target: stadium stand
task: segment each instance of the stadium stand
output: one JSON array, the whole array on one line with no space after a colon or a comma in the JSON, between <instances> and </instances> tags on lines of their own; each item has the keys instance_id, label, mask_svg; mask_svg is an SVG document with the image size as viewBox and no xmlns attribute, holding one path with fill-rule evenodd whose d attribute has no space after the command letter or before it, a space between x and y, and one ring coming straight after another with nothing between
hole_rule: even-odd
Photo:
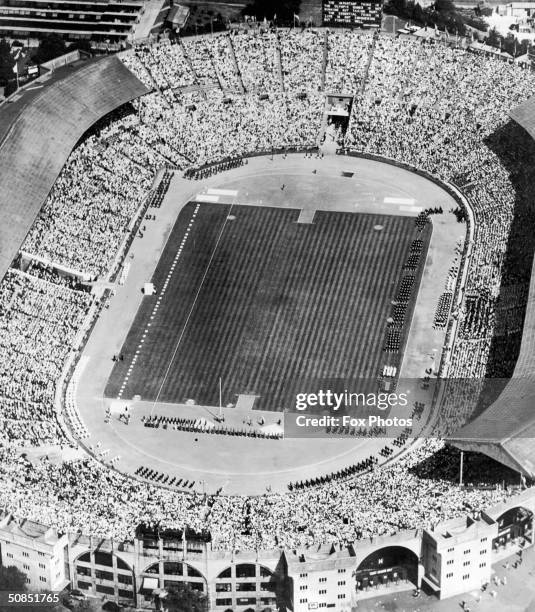
<instances>
[{"instance_id":1,"label":"stadium stand","mask_svg":"<svg viewBox=\"0 0 535 612\"><path fill-rule=\"evenodd\" d=\"M122 60L139 76L135 78L115 57L99 61L65 79L58 87L44 92L17 119L0 149L0 175L5 178L0 203L5 219L1 232L0 342L7 372L0 389L2 418L10 424L0 451L0 505L19 516L44 521L60 530L121 539L131 537L140 522L211 532L213 549L251 549L358 540L429 525L469 513L474 516L487 507L515 494L514 488L503 488L502 482L518 482L518 476L487 461L465 475L470 489L457 485L458 453L439 440L427 440L393 464L332 474L288 494L267 494L259 497L181 494L124 476L90 457L57 465L44 460L35 467L19 454L19 446L64 440L54 420L52 400L63 363L71 354L93 298L74 284L67 286L48 269L34 268L23 274L7 270L75 142L102 116L125 102L154 91L92 129L71 154L29 237L36 256L45 247L66 266L80 266L98 275L109 270L110 258L149 188L153 172L163 162L183 170L284 146L309 146L319 139L322 122L321 68L307 64L323 61L325 37L305 32L307 44L300 44L298 33L280 33L283 44L274 35L240 34L216 45L218 72L234 91L231 96L220 90L201 91L195 81L215 82L212 70L195 76L200 64L186 59L182 45L148 49L140 46ZM520 267L510 281L503 268L516 215L531 212L526 202L534 202L531 145L520 146L517 132L510 133L506 111L527 99L535 85L534 76L511 64L444 46L378 36L367 54L356 56L350 76L340 54L330 46L325 82L334 87L358 87L346 136L341 131L339 145L357 153L380 156L422 169L443 180L455 182L465 192L475 211L476 222L473 260L467 284L467 296L447 373L479 381L495 364L490 360L493 335L500 327L498 295L502 287L509 290L514 305L508 312L510 336L516 337L528 307L517 377L529 374L531 368L534 291L527 302L524 294L530 270ZM468 415L458 413L458 397L449 402L446 393L446 412L434 431L438 439L464 424ZM348 32L349 42L332 38L339 49L357 47L362 34ZM27 434L26 422L46 422ZM516 353L505 354L507 367L514 364ZM237 96L234 90L241 81L247 93ZM14 379L7 367L12 362L20 376ZM525 247L529 257L529 242L525 235L519 244ZM187 54L197 54L197 47L187 44ZM281 68L277 62L277 49L283 50ZM132 202L120 194L132 189ZM131 119L137 110L143 121ZM57 333L58 320L65 329Z\"/></svg>"},{"instance_id":2,"label":"stadium stand","mask_svg":"<svg viewBox=\"0 0 535 612\"><path fill-rule=\"evenodd\" d=\"M530 477L535 479L535 450L532 442L535 437L535 416L533 412L533 399L535 392L535 262L531 274L531 279L522 336L521 348L512 378L496 401L477 418L446 439L462 450L481 452ZM510 116L535 139L535 96L510 112Z\"/></svg>"},{"instance_id":3,"label":"stadium stand","mask_svg":"<svg viewBox=\"0 0 535 612\"><path fill-rule=\"evenodd\" d=\"M0 275L4 276L35 219L46 197L73 147L83 134L88 129L104 115L132 99L144 94L147 90L137 78L114 56L94 62L44 90L15 120L0 146L0 174L4 178L0 198L3 221L0 231Z\"/></svg>"}]
</instances>

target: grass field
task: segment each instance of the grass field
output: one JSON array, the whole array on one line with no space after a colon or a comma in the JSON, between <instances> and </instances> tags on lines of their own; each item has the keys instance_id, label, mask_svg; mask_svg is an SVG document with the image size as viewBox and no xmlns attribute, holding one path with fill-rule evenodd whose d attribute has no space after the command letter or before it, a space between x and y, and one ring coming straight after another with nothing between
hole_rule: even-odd
<instances>
[{"instance_id":1,"label":"grass field","mask_svg":"<svg viewBox=\"0 0 535 612\"><path fill-rule=\"evenodd\" d=\"M299 210L255 206L189 203L180 213L152 279L159 294L144 298L122 349L124 360L116 363L106 387L106 397L117 397L130 367L130 374L121 394L124 399L139 394L143 400L182 403L191 398L199 405L217 405L219 400L218 377L223 379L223 404L234 403L238 394L259 395L254 407L274 411L294 407L296 392L315 392L328 381L346 381L357 378L376 378L384 363L392 361L383 351L386 327L411 242L417 236L413 217L317 211L313 224L298 224ZM411 307L405 320L410 321Z\"/></svg>"}]
</instances>

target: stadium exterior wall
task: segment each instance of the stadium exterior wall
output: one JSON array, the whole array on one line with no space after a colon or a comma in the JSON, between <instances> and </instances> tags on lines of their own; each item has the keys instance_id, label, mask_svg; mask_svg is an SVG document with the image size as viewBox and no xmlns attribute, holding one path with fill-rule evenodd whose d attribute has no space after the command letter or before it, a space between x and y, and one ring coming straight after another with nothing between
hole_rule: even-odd
<instances>
[{"instance_id":1,"label":"stadium exterior wall","mask_svg":"<svg viewBox=\"0 0 535 612\"><path fill-rule=\"evenodd\" d=\"M153 593L179 582L188 582L203 590L208 597L210 610L216 612L249 608L262 610L291 609L295 612L307 612L309 603L322 608L334 603L337 610L350 610L361 600L381 594L374 588L364 588L357 583L360 574L367 572L377 588L384 582L380 575L388 576L386 582L397 581L402 588L411 589L425 582L441 599L458 595L489 582L492 575L492 565L534 542L535 491L528 489L475 517L467 516L437 524L433 528L401 531L394 535L371 538L345 544L324 544L305 548L240 551L213 550L210 542L199 538L162 532L154 536L139 536L123 542L76 534L62 536L53 528L31 522L31 535L25 535L24 524L7 513L0 515L0 547L11 554L11 563L23 569L23 563L44 562L55 568L60 558L66 562L65 583L94 596L143 609L152 608ZM511 525L501 524L502 517L517 508L531 516L525 532L514 538L506 536ZM403 571L403 558L391 568L382 566L397 552L407 551L412 565L413 576L406 581L393 576L394 571ZM256 599L255 604L239 604L240 598ZM380 572L367 561L373 557L382 568ZM34 533L41 533L42 537L37 541ZM49 556L38 555L42 549ZM240 569L250 571L240 575ZM461 573L469 578L459 579Z\"/></svg>"}]
</instances>

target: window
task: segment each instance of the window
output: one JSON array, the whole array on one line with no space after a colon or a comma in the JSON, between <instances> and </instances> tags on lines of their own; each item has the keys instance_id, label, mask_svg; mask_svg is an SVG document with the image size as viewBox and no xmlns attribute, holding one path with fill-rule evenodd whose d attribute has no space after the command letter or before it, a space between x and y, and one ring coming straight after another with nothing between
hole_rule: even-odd
<instances>
[{"instance_id":1,"label":"window","mask_svg":"<svg viewBox=\"0 0 535 612\"><path fill-rule=\"evenodd\" d=\"M319 580L320 583L322 583L326 582L327 578L325 577L320 577Z\"/></svg>"},{"instance_id":2,"label":"window","mask_svg":"<svg viewBox=\"0 0 535 612\"><path fill-rule=\"evenodd\" d=\"M252 591L256 591L256 583L252 582L249 582L245 583L237 583L236 586L236 591L246 591L250 592Z\"/></svg>"},{"instance_id":3,"label":"window","mask_svg":"<svg viewBox=\"0 0 535 612\"><path fill-rule=\"evenodd\" d=\"M254 578L256 575L256 566L253 564L240 564L236 566L236 578Z\"/></svg>"},{"instance_id":4,"label":"window","mask_svg":"<svg viewBox=\"0 0 535 612\"><path fill-rule=\"evenodd\" d=\"M302 573L298 576L301 578L307 578L308 574L309 573Z\"/></svg>"},{"instance_id":5,"label":"window","mask_svg":"<svg viewBox=\"0 0 535 612\"><path fill-rule=\"evenodd\" d=\"M119 589L118 592L119 597L125 598L128 599L133 599L133 593L124 589Z\"/></svg>"},{"instance_id":6,"label":"window","mask_svg":"<svg viewBox=\"0 0 535 612\"><path fill-rule=\"evenodd\" d=\"M487 553L487 549L484 549L480 551L480 555L483 555Z\"/></svg>"},{"instance_id":7,"label":"window","mask_svg":"<svg viewBox=\"0 0 535 612\"><path fill-rule=\"evenodd\" d=\"M119 583L124 584L132 584L132 578L130 575L126 575L118 574L117 579Z\"/></svg>"},{"instance_id":8,"label":"window","mask_svg":"<svg viewBox=\"0 0 535 612\"><path fill-rule=\"evenodd\" d=\"M216 592L230 592L232 589L232 584L230 583L219 583L221 584L216 584Z\"/></svg>"},{"instance_id":9,"label":"window","mask_svg":"<svg viewBox=\"0 0 535 612\"><path fill-rule=\"evenodd\" d=\"M480 563L479 566L481 568L487 567L486 566L486 562L482 562L484 563Z\"/></svg>"},{"instance_id":10,"label":"window","mask_svg":"<svg viewBox=\"0 0 535 612\"><path fill-rule=\"evenodd\" d=\"M41 552L38 552L38 556L43 557L45 557L45 553Z\"/></svg>"},{"instance_id":11,"label":"window","mask_svg":"<svg viewBox=\"0 0 535 612\"><path fill-rule=\"evenodd\" d=\"M468 574L464 575L463 575L462 579L464 580L468 579L470 575Z\"/></svg>"},{"instance_id":12,"label":"window","mask_svg":"<svg viewBox=\"0 0 535 612\"><path fill-rule=\"evenodd\" d=\"M27 570L30 570L30 566L26 564L23 564L23 568Z\"/></svg>"},{"instance_id":13,"label":"window","mask_svg":"<svg viewBox=\"0 0 535 612\"><path fill-rule=\"evenodd\" d=\"M27 552L22 552L22 556L25 557L29 558L27 557L29 557L29 553Z\"/></svg>"},{"instance_id":14,"label":"window","mask_svg":"<svg viewBox=\"0 0 535 612\"><path fill-rule=\"evenodd\" d=\"M487 537L483 537L485 538L481 538L480 542L482 543L487 541Z\"/></svg>"},{"instance_id":15,"label":"window","mask_svg":"<svg viewBox=\"0 0 535 612\"><path fill-rule=\"evenodd\" d=\"M232 604L232 599L230 598L227 598L223 599L216 599L216 605L219 606L231 606Z\"/></svg>"},{"instance_id":16,"label":"window","mask_svg":"<svg viewBox=\"0 0 535 612\"><path fill-rule=\"evenodd\" d=\"M39 563L39 567L42 569L45 569L45 564L41 563Z\"/></svg>"},{"instance_id":17,"label":"window","mask_svg":"<svg viewBox=\"0 0 535 612\"><path fill-rule=\"evenodd\" d=\"M110 587L102 585L96 585L96 590L97 592L106 594L110 595L114 595L114 587Z\"/></svg>"},{"instance_id":18,"label":"window","mask_svg":"<svg viewBox=\"0 0 535 612\"><path fill-rule=\"evenodd\" d=\"M46 578L47 577L40 576L39 579L41 582L45 582L47 581Z\"/></svg>"},{"instance_id":19,"label":"window","mask_svg":"<svg viewBox=\"0 0 535 612\"><path fill-rule=\"evenodd\" d=\"M256 605L256 598L252 597L253 598L245 598L241 597L243 598L237 598L236 603L237 601L237 605L241 606L242 605Z\"/></svg>"},{"instance_id":20,"label":"window","mask_svg":"<svg viewBox=\"0 0 535 612\"><path fill-rule=\"evenodd\" d=\"M450 565L454 563L454 559L451 559L447 561L447 565Z\"/></svg>"},{"instance_id":21,"label":"window","mask_svg":"<svg viewBox=\"0 0 535 612\"><path fill-rule=\"evenodd\" d=\"M450 548L448 549L447 550L448 554L449 553L454 551L454 548Z\"/></svg>"},{"instance_id":22,"label":"window","mask_svg":"<svg viewBox=\"0 0 535 612\"><path fill-rule=\"evenodd\" d=\"M29 582L31 582L29 578L26 578L26 583L29 584L31 583Z\"/></svg>"},{"instance_id":23,"label":"window","mask_svg":"<svg viewBox=\"0 0 535 612\"><path fill-rule=\"evenodd\" d=\"M104 552L99 551L94 553L95 565L100 565L109 567L113 567L113 558L111 554Z\"/></svg>"},{"instance_id":24,"label":"window","mask_svg":"<svg viewBox=\"0 0 535 612\"><path fill-rule=\"evenodd\" d=\"M113 581L114 577L112 572L105 571L101 570L96 570L95 573L96 578L100 580L106 580Z\"/></svg>"},{"instance_id":25,"label":"window","mask_svg":"<svg viewBox=\"0 0 535 612\"><path fill-rule=\"evenodd\" d=\"M326 592L326 589L320 589L319 592L320 595L326 594L327 590Z\"/></svg>"},{"instance_id":26,"label":"window","mask_svg":"<svg viewBox=\"0 0 535 612\"><path fill-rule=\"evenodd\" d=\"M183 573L183 567L182 563L170 562L164 562L164 574L171 575L182 575Z\"/></svg>"},{"instance_id":27,"label":"window","mask_svg":"<svg viewBox=\"0 0 535 612\"><path fill-rule=\"evenodd\" d=\"M453 576L453 572L448 573L446 574L446 578L451 578Z\"/></svg>"},{"instance_id":28,"label":"window","mask_svg":"<svg viewBox=\"0 0 535 612\"><path fill-rule=\"evenodd\" d=\"M119 569L128 570L129 572L130 568L120 557L116 557L116 562L118 570Z\"/></svg>"},{"instance_id":29,"label":"window","mask_svg":"<svg viewBox=\"0 0 535 612\"><path fill-rule=\"evenodd\" d=\"M344 580L342 581L338 581L338 586L342 586L346 584L346 581Z\"/></svg>"},{"instance_id":30,"label":"window","mask_svg":"<svg viewBox=\"0 0 535 612\"><path fill-rule=\"evenodd\" d=\"M463 554L465 554L465 555L470 553L470 549L468 549L464 551Z\"/></svg>"},{"instance_id":31,"label":"window","mask_svg":"<svg viewBox=\"0 0 535 612\"><path fill-rule=\"evenodd\" d=\"M302 598L299 600L301 604L306 603L308 602L307 598Z\"/></svg>"},{"instance_id":32,"label":"window","mask_svg":"<svg viewBox=\"0 0 535 612\"><path fill-rule=\"evenodd\" d=\"M8 552L7 554L6 552L6 556L9 558L13 558L13 554Z\"/></svg>"},{"instance_id":33,"label":"window","mask_svg":"<svg viewBox=\"0 0 535 612\"><path fill-rule=\"evenodd\" d=\"M346 572L346 569L338 569L338 573L341 574Z\"/></svg>"},{"instance_id":34,"label":"window","mask_svg":"<svg viewBox=\"0 0 535 612\"><path fill-rule=\"evenodd\" d=\"M339 600L341 599L345 599L346 595L344 594L340 594L337 596Z\"/></svg>"},{"instance_id":35,"label":"window","mask_svg":"<svg viewBox=\"0 0 535 612\"><path fill-rule=\"evenodd\" d=\"M463 566L467 566L470 565L470 561L465 561L464 563L463 561Z\"/></svg>"},{"instance_id":36,"label":"window","mask_svg":"<svg viewBox=\"0 0 535 612\"><path fill-rule=\"evenodd\" d=\"M193 567L188 565L186 567L187 576L190 577L197 577L202 578L202 576L200 572Z\"/></svg>"},{"instance_id":37,"label":"window","mask_svg":"<svg viewBox=\"0 0 535 612\"><path fill-rule=\"evenodd\" d=\"M306 585L302 585L298 588L301 590L307 590L308 588L308 586Z\"/></svg>"},{"instance_id":38,"label":"window","mask_svg":"<svg viewBox=\"0 0 535 612\"><path fill-rule=\"evenodd\" d=\"M267 582L262 582L260 585L260 590L263 591L273 591L275 590L275 586L273 583Z\"/></svg>"}]
</instances>

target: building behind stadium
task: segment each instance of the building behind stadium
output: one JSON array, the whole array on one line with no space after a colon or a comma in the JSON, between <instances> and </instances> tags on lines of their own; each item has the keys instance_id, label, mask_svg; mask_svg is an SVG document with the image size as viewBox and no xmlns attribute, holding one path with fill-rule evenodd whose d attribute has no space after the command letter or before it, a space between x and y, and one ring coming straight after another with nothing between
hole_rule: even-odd
<instances>
[{"instance_id":1,"label":"building behind stadium","mask_svg":"<svg viewBox=\"0 0 535 612\"><path fill-rule=\"evenodd\" d=\"M67 587L119 604L148 609L153 607L155 598L183 582L208 596L210 610L218 612L291 610L299 612L322 608L349 610L361 600L379 595L422 587L443 599L464 593L490 583L493 564L533 544L534 532L535 492L526 490L518 496L475 516L468 516L438 524L431 529L419 529L343 544L324 544L301 549L239 552L213 550L209 534L154 529L141 526L131 541L120 542L81 535L63 534L52 528L4 514L0 518L0 564L17 566L27 576L28 590L58 590Z\"/></svg>"}]
</instances>

